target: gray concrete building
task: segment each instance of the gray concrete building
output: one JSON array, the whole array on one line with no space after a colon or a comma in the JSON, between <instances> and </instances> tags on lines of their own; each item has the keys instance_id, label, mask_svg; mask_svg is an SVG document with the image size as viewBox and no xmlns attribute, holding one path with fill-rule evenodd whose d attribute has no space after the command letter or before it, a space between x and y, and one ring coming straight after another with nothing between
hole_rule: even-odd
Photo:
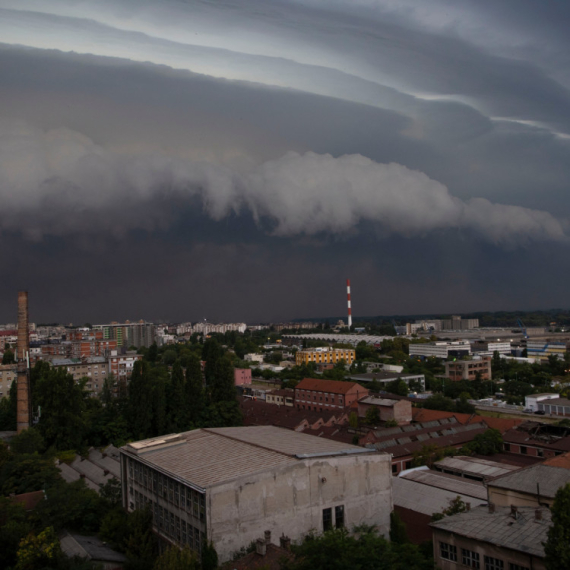
<instances>
[{"instance_id":1,"label":"gray concrete building","mask_svg":"<svg viewBox=\"0 0 570 570\"><path fill-rule=\"evenodd\" d=\"M152 508L154 529L165 542L180 545L188 544L199 552L205 539L212 542L222 563L242 547L247 546L268 530L277 538L284 533L293 540L299 540L312 529L319 531L329 528L362 524L377 525L380 532L387 536L392 505L390 455L367 449L271 426L201 429L131 443L120 449L124 507L130 511L148 504Z\"/></svg>"}]
</instances>

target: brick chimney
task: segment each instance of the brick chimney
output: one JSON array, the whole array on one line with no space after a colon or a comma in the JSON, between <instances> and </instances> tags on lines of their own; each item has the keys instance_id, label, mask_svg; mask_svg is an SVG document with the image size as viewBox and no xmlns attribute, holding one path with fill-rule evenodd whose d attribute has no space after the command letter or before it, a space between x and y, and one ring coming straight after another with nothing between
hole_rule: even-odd
<instances>
[{"instance_id":1,"label":"brick chimney","mask_svg":"<svg viewBox=\"0 0 570 570\"><path fill-rule=\"evenodd\" d=\"M16 360L17 364L17 432L20 433L24 430L30 428L31 412L28 367L29 343L28 314L28 294L25 290L18 292L18 319Z\"/></svg>"}]
</instances>

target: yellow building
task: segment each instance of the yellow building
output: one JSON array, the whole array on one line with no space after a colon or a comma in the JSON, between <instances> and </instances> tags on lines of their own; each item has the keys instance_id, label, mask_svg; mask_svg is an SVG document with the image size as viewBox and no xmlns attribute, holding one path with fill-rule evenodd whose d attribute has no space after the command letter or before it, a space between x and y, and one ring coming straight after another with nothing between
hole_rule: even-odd
<instances>
[{"instance_id":1,"label":"yellow building","mask_svg":"<svg viewBox=\"0 0 570 570\"><path fill-rule=\"evenodd\" d=\"M355 359L355 350L353 349L340 348L336 349L328 348L317 348L298 351L296 354L296 364L299 365L311 363L324 364L335 364L343 360L348 365L352 364Z\"/></svg>"}]
</instances>

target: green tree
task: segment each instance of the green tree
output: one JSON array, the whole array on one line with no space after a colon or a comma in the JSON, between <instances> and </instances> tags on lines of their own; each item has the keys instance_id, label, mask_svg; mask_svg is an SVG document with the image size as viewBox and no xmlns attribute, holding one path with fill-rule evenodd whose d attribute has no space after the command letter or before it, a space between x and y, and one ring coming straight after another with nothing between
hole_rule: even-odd
<instances>
[{"instance_id":1,"label":"green tree","mask_svg":"<svg viewBox=\"0 0 570 570\"><path fill-rule=\"evenodd\" d=\"M9 349L6 349L3 355L2 360L2 365L13 364L15 361L15 357L13 351Z\"/></svg>"},{"instance_id":2,"label":"green tree","mask_svg":"<svg viewBox=\"0 0 570 570\"><path fill-rule=\"evenodd\" d=\"M20 543L32 530L32 526L21 504L14 504L10 499L6 498L0 497L0 568L10 568L14 566L16 562L16 556Z\"/></svg>"},{"instance_id":3,"label":"green tree","mask_svg":"<svg viewBox=\"0 0 570 570\"><path fill-rule=\"evenodd\" d=\"M17 563L14 570L42 570L47 567L52 567L57 565L57 560L62 557L61 547L58 539L53 527L47 527L37 535L31 534L22 540L17 555Z\"/></svg>"},{"instance_id":4,"label":"green tree","mask_svg":"<svg viewBox=\"0 0 570 570\"><path fill-rule=\"evenodd\" d=\"M78 450L84 445L87 428L84 415L87 408L86 403L87 396L82 383L77 384L71 375L63 368L53 368L47 367L37 380L35 388L32 392L34 399L34 405L41 408L40 420L37 426L47 445L61 450L72 449Z\"/></svg>"},{"instance_id":5,"label":"green tree","mask_svg":"<svg viewBox=\"0 0 570 570\"><path fill-rule=\"evenodd\" d=\"M442 519L447 516L453 516L451 515L462 513L467 511L467 504L462 500L460 496L455 497L457 498L449 500L449 506L438 513L432 513L432 521L437 521Z\"/></svg>"},{"instance_id":6,"label":"green tree","mask_svg":"<svg viewBox=\"0 0 570 570\"><path fill-rule=\"evenodd\" d=\"M496 453L501 453L503 450L503 438L499 430L495 429L488 429L484 432L476 435L472 441L465 445L463 449L469 452L484 455L492 455Z\"/></svg>"},{"instance_id":7,"label":"green tree","mask_svg":"<svg viewBox=\"0 0 570 570\"><path fill-rule=\"evenodd\" d=\"M216 570L218 567L218 556L213 544L211 542L207 542L202 545L201 566L203 570Z\"/></svg>"},{"instance_id":8,"label":"green tree","mask_svg":"<svg viewBox=\"0 0 570 570\"><path fill-rule=\"evenodd\" d=\"M544 546L545 554L545 563L547 570L567 570L570 566L570 484L566 484L565 486L558 489L551 509L552 517L552 524L548 531L547 540Z\"/></svg>"},{"instance_id":9,"label":"green tree","mask_svg":"<svg viewBox=\"0 0 570 570\"><path fill-rule=\"evenodd\" d=\"M204 395L202 374L200 358L196 355L192 355L189 359L186 370L185 396L184 399L186 415L185 413L184 429L199 426L204 404Z\"/></svg>"},{"instance_id":10,"label":"green tree","mask_svg":"<svg viewBox=\"0 0 570 570\"><path fill-rule=\"evenodd\" d=\"M125 553L129 560L129 567L133 570L152 570L156 559L158 548L157 540L152 531L152 514L149 507L136 510L128 516L127 527L127 535L125 541Z\"/></svg>"},{"instance_id":11,"label":"green tree","mask_svg":"<svg viewBox=\"0 0 570 570\"><path fill-rule=\"evenodd\" d=\"M168 415L169 431L176 432L182 431L185 427L186 403L185 381L183 369L179 361L175 361L172 371L168 400L168 405L169 411Z\"/></svg>"},{"instance_id":12,"label":"green tree","mask_svg":"<svg viewBox=\"0 0 570 570\"><path fill-rule=\"evenodd\" d=\"M24 430L12 438L10 442L10 446L13 452L17 454L27 454L42 453L45 449L45 441L38 429L31 427L31 428Z\"/></svg>"},{"instance_id":13,"label":"green tree","mask_svg":"<svg viewBox=\"0 0 570 570\"><path fill-rule=\"evenodd\" d=\"M153 413L153 396L148 364L145 360L135 362L129 385L128 392L127 417L129 422L129 426L135 438L139 440L150 437L152 427Z\"/></svg>"},{"instance_id":14,"label":"green tree","mask_svg":"<svg viewBox=\"0 0 570 570\"><path fill-rule=\"evenodd\" d=\"M183 549L173 546L168 547L159 557L156 561L153 570L201 570L201 565L196 553L190 549L188 545L185 545Z\"/></svg>"},{"instance_id":15,"label":"green tree","mask_svg":"<svg viewBox=\"0 0 570 570\"><path fill-rule=\"evenodd\" d=\"M372 406L366 410L365 416L365 420L368 425L377 425L380 421L380 415L377 407L376 406Z\"/></svg>"},{"instance_id":16,"label":"green tree","mask_svg":"<svg viewBox=\"0 0 570 570\"><path fill-rule=\"evenodd\" d=\"M406 526L396 511L392 511L390 515L390 542L398 544L405 544L410 542L407 533Z\"/></svg>"}]
</instances>

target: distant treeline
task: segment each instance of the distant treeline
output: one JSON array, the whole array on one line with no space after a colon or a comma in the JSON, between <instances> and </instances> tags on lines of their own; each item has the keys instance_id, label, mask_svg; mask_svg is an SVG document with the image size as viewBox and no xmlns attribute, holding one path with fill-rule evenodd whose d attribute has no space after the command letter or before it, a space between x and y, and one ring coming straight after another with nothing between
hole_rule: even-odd
<instances>
[{"instance_id":1,"label":"distant treeline","mask_svg":"<svg viewBox=\"0 0 570 570\"><path fill-rule=\"evenodd\" d=\"M517 321L521 320L526 327L537 327L548 326L552 323L556 323L556 326L570 326L570 309L552 309L541 311L507 311L489 312L459 313L463 319L479 319L480 327L517 327ZM418 320L441 319L449 319L452 314L419 314L417 315L405 315L354 317L354 326L381 325L395 322L397 326ZM347 319L344 317L327 317L319 319L296 319L295 322L302 322L307 321L336 323L341 318Z\"/></svg>"}]
</instances>

